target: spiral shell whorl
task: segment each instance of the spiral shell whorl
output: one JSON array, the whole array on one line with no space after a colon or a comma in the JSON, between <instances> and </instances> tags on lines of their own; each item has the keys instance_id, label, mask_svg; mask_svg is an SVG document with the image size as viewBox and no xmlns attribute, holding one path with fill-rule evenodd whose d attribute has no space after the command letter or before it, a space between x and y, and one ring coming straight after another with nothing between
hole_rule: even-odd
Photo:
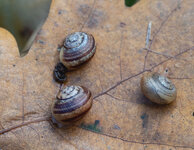
<instances>
[{"instance_id":1,"label":"spiral shell whorl","mask_svg":"<svg viewBox=\"0 0 194 150\"><path fill-rule=\"evenodd\" d=\"M72 34L71 34L66 37L64 45L67 49L72 49L70 50L76 51L76 49L86 45L88 40L88 35L86 33L80 32L76 32Z\"/></svg>"},{"instance_id":2,"label":"spiral shell whorl","mask_svg":"<svg viewBox=\"0 0 194 150\"><path fill-rule=\"evenodd\" d=\"M64 47L61 49L60 54L60 60L66 67L70 69L74 69L75 67L80 65L87 61L88 60L94 55L96 48L95 44L95 40L94 40L93 36L83 32L76 32L67 36L64 43Z\"/></svg>"},{"instance_id":3,"label":"spiral shell whorl","mask_svg":"<svg viewBox=\"0 0 194 150\"><path fill-rule=\"evenodd\" d=\"M55 119L59 122L64 123L68 121L74 121L78 119L82 116L91 108L92 104L92 99L91 92L87 89L85 87L77 86L68 86L61 90L57 96L57 98L52 107L52 114Z\"/></svg>"},{"instance_id":4,"label":"spiral shell whorl","mask_svg":"<svg viewBox=\"0 0 194 150\"><path fill-rule=\"evenodd\" d=\"M176 99L176 89L173 83L167 78L157 73L148 73L142 77L141 83L141 87L142 91L147 98L156 103L161 104L166 104L170 103L174 100Z\"/></svg>"}]
</instances>

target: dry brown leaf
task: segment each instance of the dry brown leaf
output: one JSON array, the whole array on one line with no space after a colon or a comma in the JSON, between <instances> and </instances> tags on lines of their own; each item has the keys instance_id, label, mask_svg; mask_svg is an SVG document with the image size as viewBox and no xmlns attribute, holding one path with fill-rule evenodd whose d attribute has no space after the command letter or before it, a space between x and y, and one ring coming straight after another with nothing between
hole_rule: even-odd
<instances>
[{"instance_id":1,"label":"dry brown leaf","mask_svg":"<svg viewBox=\"0 0 194 150\"><path fill-rule=\"evenodd\" d=\"M193 12L194 4L193 0L154 0L140 0L134 7L130 8L124 6L124 1L118 0L113 1L109 0L76 0L72 1L68 0L62 1L56 0L52 2L49 16L28 55L23 58L19 57L17 46L13 36L8 32L1 28L0 41L0 114L0 146L3 150L12 149L20 149L75 150L147 150L170 150L189 150L194 149L194 70L194 27ZM90 62L75 71L68 73L68 78L67 85L75 84L86 86L93 92L94 98L94 104L91 110L80 123L80 125L68 130L58 129L54 127L50 122L50 106L56 94L59 89L59 85L52 80L52 71L55 65L58 61L58 54L57 49L66 35L72 32L81 30L93 34L97 43L97 52ZM156 71L163 73L167 68L170 76L178 89L178 96L176 101L169 105L161 107L150 102L142 95L139 84L141 76L148 71ZM159 53L163 53L174 56L174 58L163 56L149 51L141 50L145 47L145 43L148 21L152 21L152 29L150 49Z\"/></svg>"}]
</instances>

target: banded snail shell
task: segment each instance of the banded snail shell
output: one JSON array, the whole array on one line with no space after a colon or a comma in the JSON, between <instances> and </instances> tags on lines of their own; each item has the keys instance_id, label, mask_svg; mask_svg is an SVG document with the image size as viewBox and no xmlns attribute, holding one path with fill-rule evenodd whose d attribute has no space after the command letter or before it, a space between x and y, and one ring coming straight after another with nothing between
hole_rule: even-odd
<instances>
[{"instance_id":1,"label":"banded snail shell","mask_svg":"<svg viewBox=\"0 0 194 150\"><path fill-rule=\"evenodd\" d=\"M144 75L141 80L141 89L143 93L147 98L153 102L160 104L168 104L175 100L177 95L177 91L175 86L168 78L164 76L159 74L160 73L148 73Z\"/></svg>"},{"instance_id":2,"label":"banded snail shell","mask_svg":"<svg viewBox=\"0 0 194 150\"><path fill-rule=\"evenodd\" d=\"M88 34L84 32L76 32L69 35L65 38L64 45L60 52L60 61L70 70L72 70L89 60L95 53L96 49L95 41L93 36Z\"/></svg>"},{"instance_id":3,"label":"banded snail shell","mask_svg":"<svg viewBox=\"0 0 194 150\"><path fill-rule=\"evenodd\" d=\"M93 101L91 93L88 89L82 86L67 86L59 92L57 96L57 98L54 102L52 108L52 115L56 121L65 125L71 123L72 123L82 118L90 109Z\"/></svg>"}]
</instances>

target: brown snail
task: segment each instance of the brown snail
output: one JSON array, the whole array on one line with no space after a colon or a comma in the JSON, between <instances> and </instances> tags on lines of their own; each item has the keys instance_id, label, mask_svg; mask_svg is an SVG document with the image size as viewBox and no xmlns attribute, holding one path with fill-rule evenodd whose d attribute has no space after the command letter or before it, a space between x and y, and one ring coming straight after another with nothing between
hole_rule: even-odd
<instances>
[{"instance_id":1,"label":"brown snail","mask_svg":"<svg viewBox=\"0 0 194 150\"><path fill-rule=\"evenodd\" d=\"M52 112L53 122L58 124L59 126L66 125L70 125L83 117L90 109L93 101L91 93L88 89L82 86L67 86L61 90L60 91L57 96L57 97L52 106L51 110Z\"/></svg>"},{"instance_id":2,"label":"brown snail","mask_svg":"<svg viewBox=\"0 0 194 150\"><path fill-rule=\"evenodd\" d=\"M66 37L64 43L64 47L61 48L60 53L60 60L64 65L64 66L70 70L72 70L89 60L95 53L96 49L95 41L93 36L84 32L74 32Z\"/></svg>"},{"instance_id":3,"label":"brown snail","mask_svg":"<svg viewBox=\"0 0 194 150\"><path fill-rule=\"evenodd\" d=\"M154 102L158 104L168 104L175 100L177 95L176 87L175 86L168 78L164 76L159 74L160 73L148 73L144 75L141 80L141 89L143 93L147 98L153 102Z\"/></svg>"}]
</instances>

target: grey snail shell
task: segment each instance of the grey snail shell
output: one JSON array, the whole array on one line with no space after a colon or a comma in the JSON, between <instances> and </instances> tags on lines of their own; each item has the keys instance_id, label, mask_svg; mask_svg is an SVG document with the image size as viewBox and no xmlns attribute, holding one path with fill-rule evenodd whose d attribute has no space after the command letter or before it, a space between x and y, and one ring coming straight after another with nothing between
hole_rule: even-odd
<instances>
[{"instance_id":1,"label":"grey snail shell","mask_svg":"<svg viewBox=\"0 0 194 150\"><path fill-rule=\"evenodd\" d=\"M62 124L63 125L67 125L71 124L80 119L90 110L93 101L91 93L88 89L82 86L67 86L59 92L57 96L57 98L54 102L51 109L52 113L52 116L57 122Z\"/></svg>"},{"instance_id":2,"label":"grey snail shell","mask_svg":"<svg viewBox=\"0 0 194 150\"><path fill-rule=\"evenodd\" d=\"M148 73L144 75L141 80L141 89L143 93L147 98L153 102L154 102L158 104L168 104L175 100L177 95L176 87L175 86L167 77L163 76L158 73Z\"/></svg>"},{"instance_id":3,"label":"grey snail shell","mask_svg":"<svg viewBox=\"0 0 194 150\"><path fill-rule=\"evenodd\" d=\"M70 70L72 70L89 60L95 53L96 49L95 41L93 36L88 34L84 32L76 32L69 35L65 38L64 45L60 52L60 60L64 65L66 67Z\"/></svg>"}]
</instances>

